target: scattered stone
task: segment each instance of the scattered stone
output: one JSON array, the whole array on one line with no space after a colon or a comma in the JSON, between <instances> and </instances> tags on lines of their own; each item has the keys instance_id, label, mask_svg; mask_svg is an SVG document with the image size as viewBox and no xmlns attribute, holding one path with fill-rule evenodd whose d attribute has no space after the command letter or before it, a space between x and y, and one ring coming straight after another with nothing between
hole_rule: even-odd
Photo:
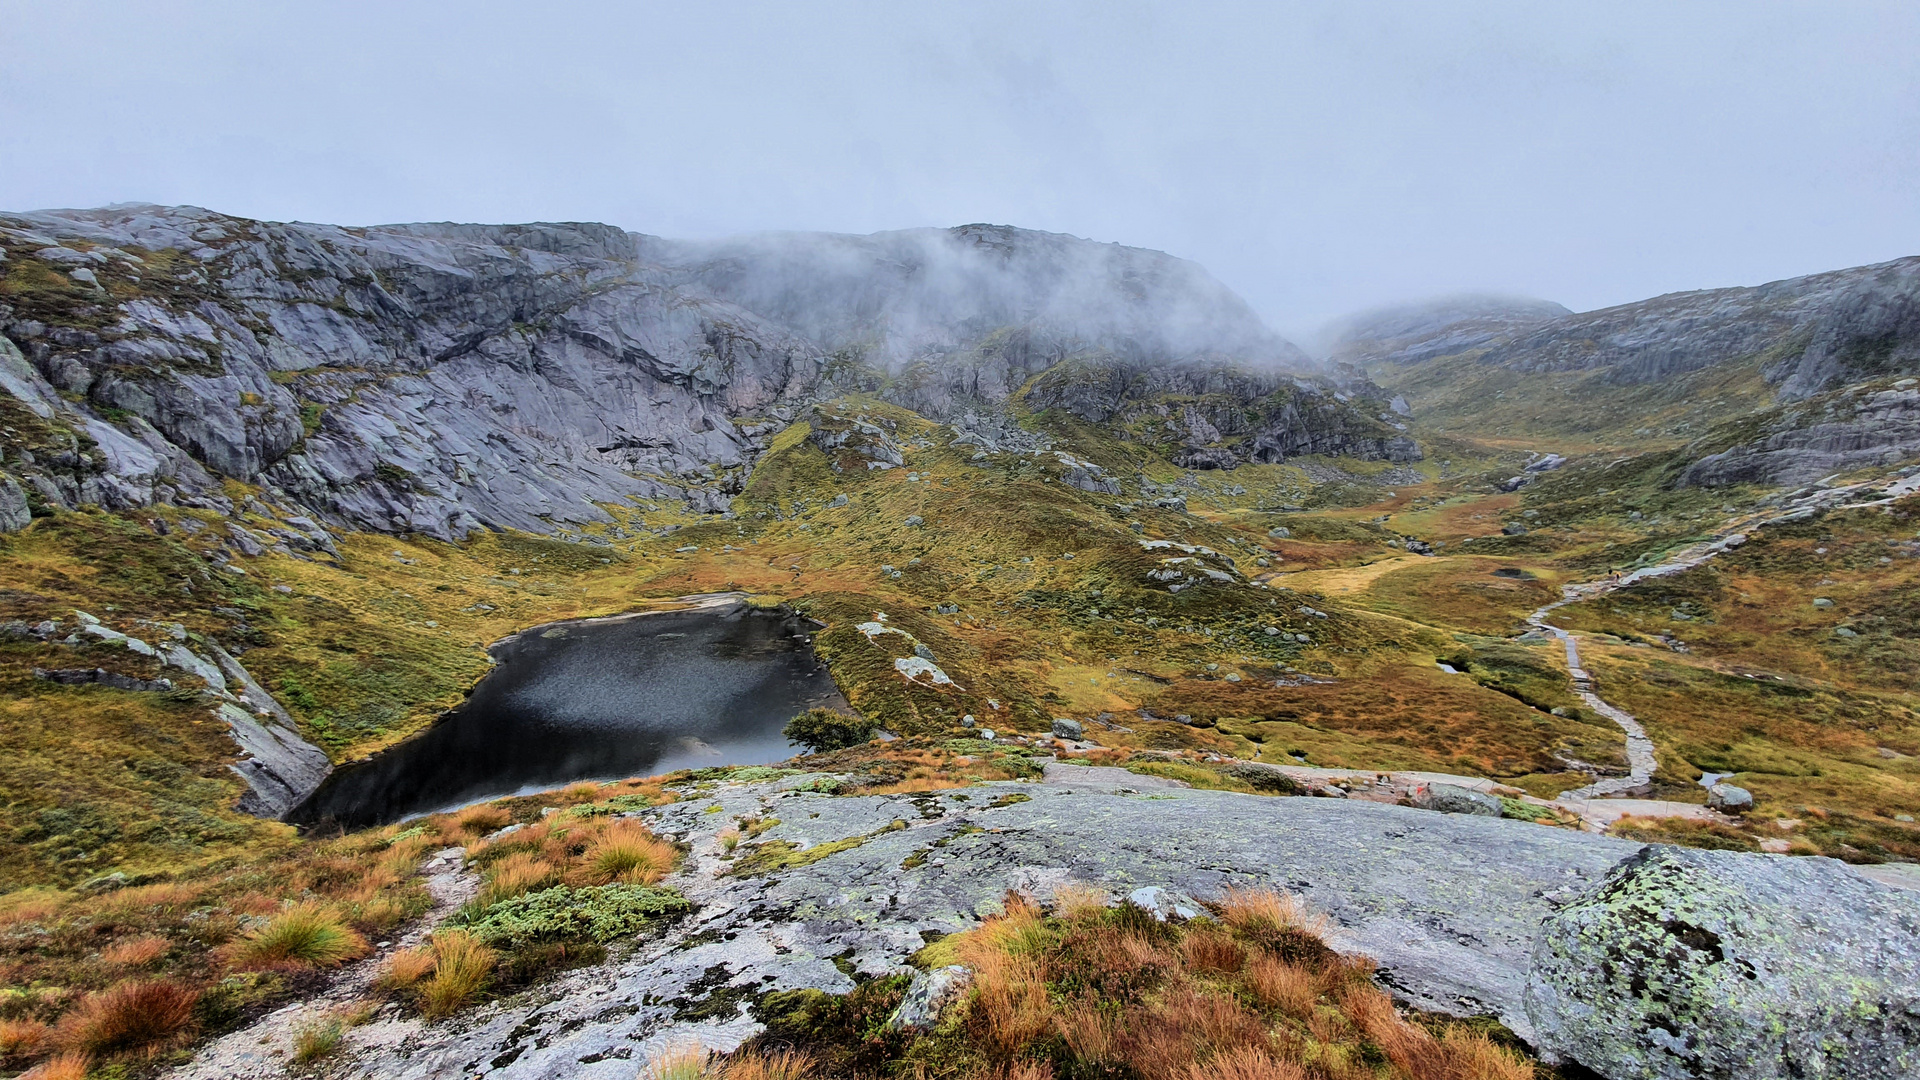
<instances>
[{"instance_id":1,"label":"scattered stone","mask_svg":"<svg viewBox=\"0 0 1920 1080\"><path fill-rule=\"evenodd\" d=\"M1148 886L1133 891L1128 897L1129 902L1151 913L1156 920L1164 922L1171 918L1186 920L1199 918L1204 912L1200 905L1184 893L1155 886Z\"/></svg>"},{"instance_id":2,"label":"scattered stone","mask_svg":"<svg viewBox=\"0 0 1920 1080\"><path fill-rule=\"evenodd\" d=\"M1815 609L1826 610L1830 609L1834 607L1834 601L1829 598L1821 597L1812 601L1812 605Z\"/></svg>"},{"instance_id":3,"label":"scattered stone","mask_svg":"<svg viewBox=\"0 0 1920 1080\"><path fill-rule=\"evenodd\" d=\"M924 518L919 515L911 515L904 519L903 524L908 527L918 527L924 525Z\"/></svg>"},{"instance_id":4,"label":"scattered stone","mask_svg":"<svg viewBox=\"0 0 1920 1080\"><path fill-rule=\"evenodd\" d=\"M36 678L68 685L96 684L129 691L160 692L173 690L173 683L167 679L146 680L100 668L84 669L46 669L35 667L32 672Z\"/></svg>"},{"instance_id":5,"label":"scattered stone","mask_svg":"<svg viewBox=\"0 0 1920 1080\"><path fill-rule=\"evenodd\" d=\"M1724 783L1716 783L1708 789L1708 805L1715 810L1732 813L1743 813L1753 808L1753 797L1750 791L1741 787Z\"/></svg>"},{"instance_id":6,"label":"scattered stone","mask_svg":"<svg viewBox=\"0 0 1920 1080\"><path fill-rule=\"evenodd\" d=\"M1445 813L1493 817L1501 817L1503 810L1501 800L1496 796L1453 785L1438 783L1429 783L1416 786L1411 793L1411 800L1418 808Z\"/></svg>"},{"instance_id":7,"label":"scattered stone","mask_svg":"<svg viewBox=\"0 0 1920 1080\"><path fill-rule=\"evenodd\" d=\"M0 533L14 532L25 528L32 520L25 492L12 477L0 472Z\"/></svg>"},{"instance_id":8,"label":"scattered stone","mask_svg":"<svg viewBox=\"0 0 1920 1080\"><path fill-rule=\"evenodd\" d=\"M1291 529L1284 527L1276 527L1269 530L1267 534L1269 538L1282 539L1288 539L1292 537Z\"/></svg>"},{"instance_id":9,"label":"scattered stone","mask_svg":"<svg viewBox=\"0 0 1920 1080\"><path fill-rule=\"evenodd\" d=\"M98 894L115 891L133 884L131 878L126 873L117 871L89 879L80 885L81 891L92 894Z\"/></svg>"},{"instance_id":10,"label":"scattered stone","mask_svg":"<svg viewBox=\"0 0 1920 1080\"><path fill-rule=\"evenodd\" d=\"M1068 718L1057 717L1052 720L1051 729L1052 735L1058 738L1079 741L1084 738L1084 729L1082 724L1075 720Z\"/></svg>"},{"instance_id":11,"label":"scattered stone","mask_svg":"<svg viewBox=\"0 0 1920 1080\"><path fill-rule=\"evenodd\" d=\"M886 1022L886 1029L893 1031L922 1031L933 1027L944 1008L960 997L972 983L972 972L964 966L951 965L924 972L916 972L900 1005Z\"/></svg>"}]
</instances>

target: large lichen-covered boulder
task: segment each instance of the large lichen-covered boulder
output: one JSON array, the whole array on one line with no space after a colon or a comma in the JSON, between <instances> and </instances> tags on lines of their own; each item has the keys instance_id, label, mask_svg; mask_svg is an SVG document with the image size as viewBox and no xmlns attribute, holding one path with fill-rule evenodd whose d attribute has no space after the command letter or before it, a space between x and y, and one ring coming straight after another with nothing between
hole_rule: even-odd
<instances>
[{"instance_id":1,"label":"large lichen-covered boulder","mask_svg":"<svg viewBox=\"0 0 1920 1080\"><path fill-rule=\"evenodd\" d=\"M1920 894L1866 881L1840 862L1653 846L1622 860L1594 888L1542 923L1523 1000L1540 1048L1612 1079L1920 1077Z\"/></svg>"}]
</instances>

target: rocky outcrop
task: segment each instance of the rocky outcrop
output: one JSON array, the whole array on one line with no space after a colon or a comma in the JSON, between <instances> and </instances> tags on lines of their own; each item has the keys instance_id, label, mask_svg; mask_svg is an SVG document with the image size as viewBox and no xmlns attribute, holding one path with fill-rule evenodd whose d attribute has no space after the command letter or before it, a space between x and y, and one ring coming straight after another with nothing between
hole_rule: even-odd
<instances>
[{"instance_id":1,"label":"rocky outcrop","mask_svg":"<svg viewBox=\"0 0 1920 1080\"><path fill-rule=\"evenodd\" d=\"M1067 883L1090 885L1170 917L1191 917L1229 886L1263 886L1296 892L1332 919L1331 944L1378 960L1381 981L1412 1006L1461 1015L1494 1015L1529 1039L1563 1031L1591 1011L1575 996L1544 999L1529 991L1543 926L1574 925L1622 874L1614 866L1641 849L1625 840L1495 818L1436 813L1356 799L1275 798L1187 788L1112 768L1053 765L1046 783L1000 782L962 790L838 797L816 793L819 775L703 787L698 797L634 813L689 851L684 868L667 881L697 907L686 919L607 964L571 972L551 985L492 1004L450 1024L384 1019L349 1033L330 1075L418 1080L458 1076L626 1078L661 1049L697 1041L728 1050L761 1029L755 1011L766 994L801 988L845 994L865 977L893 974L931 938L968 929L1001 909L1008 889L1048 902ZM1690 851L1712 873L1737 873L1782 901L1819 907L1801 923L1838 934L1846 970L1886 988L1912 987L1910 911L1920 897L1847 876L1851 871L1824 861ZM243 1030L209 1047L178 1077L276 1076L285 1065L254 1032ZM1779 943L1753 939L1740 954L1762 971L1815 966L1786 949L1812 938ZM953 981L918 978L916 1006L901 1023L926 1024ZM733 848L719 834L746 816L768 824L752 843ZM754 844L785 845L802 857L753 871ZM1879 977L1859 966L1874 955L1896 963ZM1821 1022L1838 1011L1811 997L1802 1003ZM1860 1003L1857 989L1838 988L1839 1002Z\"/></svg>"},{"instance_id":2,"label":"rocky outcrop","mask_svg":"<svg viewBox=\"0 0 1920 1080\"><path fill-rule=\"evenodd\" d=\"M1085 422L1111 426L1120 437L1160 443L1178 466L1195 469L1231 468L1243 463L1275 463L1306 455L1349 456L1366 460L1417 461L1423 453L1388 406L1387 394L1357 373L1346 372L1334 380L1315 380L1282 372L1215 363L1186 363L1150 366L1084 359L1058 364L1033 381L1024 393L1025 404L1038 411L1057 409Z\"/></svg>"},{"instance_id":3,"label":"rocky outcrop","mask_svg":"<svg viewBox=\"0 0 1920 1080\"><path fill-rule=\"evenodd\" d=\"M1920 457L1920 390L1911 378L1893 384L1860 386L1779 409L1755 419L1764 433L1695 460L1680 476L1677 486L1714 487L1745 483L1787 486L1810 484L1833 474L1893 465Z\"/></svg>"},{"instance_id":4,"label":"rocky outcrop","mask_svg":"<svg viewBox=\"0 0 1920 1080\"><path fill-rule=\"evenodd\" d=\"M130 206L0 216L7 302L0 310L0 389L30 425L17 475L52 507L125 509L161 501L223 508L222 477L262 485L270 501L334 526L458 538L479 527L546 531L608 519L604 503L679 501L698 511L723 512L771 435L815 397L866 388L937 419L1002 406L1040 373L1082 360L1159 395L1216 383L1271 397L1282 376L1313 365L1200 266L1157 252L993 225L852 236L787 234L699 244L666 241L587 222L492 226L437 223L357 228L244 220L189 207ZM1250 434L1265 440L1248 452L1409 454L1410 441L1338 421L1312 401ZM0 525L19 519L14 492L0 485ZM1223 465L1246 459L1194 446L1194 460Z\"/></svg>"},{"instance_id":5,"label":"rocky outcrop","mask_svg":"<svg viewBox=\"0 0 1920 1080\"><path fill-rule=\"evenodd\" d=\"M0 355L7 390L53 428L85 434L61 462L35 462L55 503L123 506L215 496L221 475L264 485L275 497L340 526L458 537L479 526L549 531L558 524L604 520L603 501L668 499L719 510L759 446L732 421L804 397L819 381L823 357L809 343L749 312L677 289L636 258L633 241L615 228L585 224L509 226L413 225L360 229L247 221L192 208L128 207L0 217L10 307L0 309L0 328L28 363ZM62 268L83 262L93 283L78 282Z\"/></svg>"},{"instance_id":6,"label":"rocky outcrop","mask_svg":"<svg viewBox=\"0 0 1920 1080\"><path fill-rule=\"evenodd\" d=\"M1920 894L1867 882L1842 864L1823 858L1789 858L1657 847L1644 850L1613 868L1599 885L1543 922L1533 956L1524 1000L1539 1046L1612 1079L1920 1077Z\"/></svg>"}]
</instances>

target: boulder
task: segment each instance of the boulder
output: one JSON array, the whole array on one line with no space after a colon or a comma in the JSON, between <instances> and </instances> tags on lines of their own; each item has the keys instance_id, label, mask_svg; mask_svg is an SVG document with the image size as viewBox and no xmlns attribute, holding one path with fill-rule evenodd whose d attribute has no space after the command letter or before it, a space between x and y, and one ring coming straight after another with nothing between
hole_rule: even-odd
<instances>
[{"instance_id":1,"label":"boulder","mask_svg":"<svg viewBox=\"0 0 1920 1080\"><path fill-rule=\"evenodd\" d=\"M11 476L0 472L0 533L14 532L25 528L31 522L31 514L25 492Z\"/></svg>"},{"instance_id":2,"label":"boulder","mask_svg":"<svg viewBox=\"0 0 1920 1080\"><path fill-rule=\"evenodd\" d=\"M1738 786L1715 782L1708 790L1708 803L1711 808L1724 812L1740 813L1751 809L1753 805L1753 796L1748 790Z\"/></svg>"},{"instance_id":3,"label":"boulder","mask_svg":"<svg viewBox=\"0 0 1920 1080\"><path fill-rule=\"evenodd\" d=\"M1200 917L1204 912L1200 905L1184 893L1155 886L1149 886L1134 890L1128 897L1129 902L1151 913L1156 920L1164 922L1170 918L1191 919Z\"/></svg>"},{"instance_id":4,"label":"boulder","mask_svg":"<svg viewBox=\"0 0 1920 1080\"><path fill-rule=\"evenodd\" d=\"M924 972L916 972L901 1003L885 1024L886 1029L892 1031L923 1031L933 1027L943 1009L965 992L972 982L972 972L964 966L951 965Z\"/></svg>"},{"instance_id":5,"label":"boulder","mask_svg":"<svg viewBox=\"0 0 1920 1080\"><path fill-rule=\"evenodd\" d=\"M1051 731L1052 735L1057 738L1079 741L1084 737L1083 725L1076 720L1056 717L1052 720Z\"/></svg>"},{"instance_id":6,"label":"boulder","mask_svg":"<svg viewBox=\"0 0 1920 1080\"><path fill-rule=\"evenodd\" d=\"M1454 785L1431 783L1415 787L1410 800L1419 808L1445 813L1498 817L1502 816L1502 803L1498 797Z\"/></svg>"},{"instance_id":7,"label":"boulder","mask_svg":"<svg viewBox=\"0 0 1920 1080\"><path fill-rule=\"evenodd\" d=\"M1538 933L1523 998L1537 1047L1614 1080L1920 1077L1920 894L1869 882L1835 860L1685 849L1661 845L1644 849L1615 865L1597 885L1545 920Z\"/></svg>"},{"instance_id":8,"label":"boulder","mask_svg":"<svg viewBox=\"0 0 1920 1080\"><path fill-rule=\"evenodd\" d=\"M1279 767L1265 763L1235 760L1224 763L1218 769L1223 775L1247 783L1258 790L1287 795L1299 794L1301 789L1297 781Z\"/></svg>"}]
</instances>

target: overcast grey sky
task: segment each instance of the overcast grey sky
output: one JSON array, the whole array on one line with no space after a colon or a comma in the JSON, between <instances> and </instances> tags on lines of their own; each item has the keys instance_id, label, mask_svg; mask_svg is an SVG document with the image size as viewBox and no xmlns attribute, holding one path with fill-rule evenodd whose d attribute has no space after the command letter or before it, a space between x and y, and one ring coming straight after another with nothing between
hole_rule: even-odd
<instances>
[{"instance_id":1,"label":"overcast grey sky","mask_svg":"<svg viewBox=\"0 0 1920 1080\"><path fill-rule=\"evenodd\" d=\"M1680 289L1746 283L1920 253L1920 2L1884 2L1360 3L739 2L133 2L0 0L0 208L27 209L137 200L192 203L247 216L360 224L405 220L594 219L657 234L697 237L775 228L859 231L987 220L1160 248L1204 263L1285 332L1303 338L1325 319L1357 308L1459 290L1519 291L1585 309Z\"/></svg>"}]
</instances>

